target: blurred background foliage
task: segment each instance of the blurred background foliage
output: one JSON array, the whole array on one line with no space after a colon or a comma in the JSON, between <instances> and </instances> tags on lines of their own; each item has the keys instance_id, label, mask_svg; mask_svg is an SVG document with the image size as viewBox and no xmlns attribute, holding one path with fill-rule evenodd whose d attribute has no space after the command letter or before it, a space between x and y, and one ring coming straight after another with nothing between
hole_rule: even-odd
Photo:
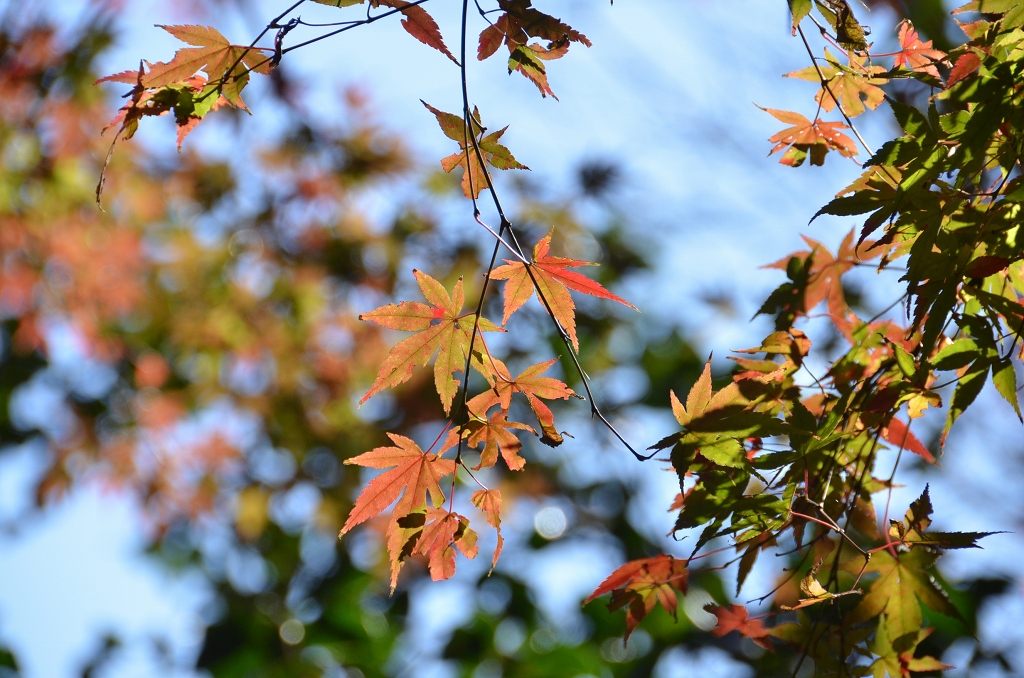
<instances>
[{"instance_id":1,"label":"blurred background foliage","mask_svg":"<svg viewBox=\"0 0 1024 678\"><path fill-rule=\"evenodd\" d=\"M715 646L722 660L749 665L757 675L789 675L796 656L766 653L744 639L712 636L698 604L674 621L659 609L625 645L622 618L597 602L564 620L551 620L517 553L550 550L561 540L606 543L625 560L653 555L666 549L628 514L638 488L634 477L608 473L584 482L563 468L567 457L590 455L592 443L629 457L596 432L555 452L526 441L526 471L492 476L511 507L555 507L554 527L512 536L495 574L461 562L459 610L434 610L430 614L457 619L449 630L424 641L412 625L425 568L407 567L396 593L389 597L380 523L340 543L336 534L365 478L340 462L384 442L384 429L430 441L442 426L429 372L421 369L406 385L356 408L394 337L356 319L357 314L411 290L411 268L425 269L448 286L464 275L468 299L478 292L487 239L469 226L457 183L430 164L423 166L373 108L372 94L352 89L339 95L332 116L313 115L285 62L261 95L261 115L272 109L282 131L240 148L228 141L256 122L230 111L219 114L210 153L194 138L177 154L123 142L110 164L102 212L93 192L110 140L97 136L116 106L111 90L95 87L97 58L118 37L117 7L96 2L78 13L47 12L34 5L7 3L0 29L0 454L31 442L47 466L36 487L36 506L57 502L76 484L99 483L138 495L150 530L152 554L171 568L199 568L215 589L197 667L218 678L417 675L423 662L442 658L459 677L647 676L666 655ZM612 162L593 161L579 168L575 192L555 195L533 176L510 182L516 224L533 241L554 225L557 248L577 258L601 262L597 277L610 288L650 267L641 230L615 204L622 171ZM629 318L629 326L600 304L582 303L577 317L583 366L599 381L609 375L607 414L663 409L669 390L693 383L704 360L680 333ZM958 39L939 0L888 3L943 49ZM495 344L512 361L560 349L537 307L527 327ZM980 578L964 585L961 606L968 615L1008 583ZM730 600L718 572L710 567L691 582L706 602ZM208 22L212 11L248 11L245 3L194 3L194 22ZM98 675L120 644L112 636L82 674ZM945 646L975 631L967 625L940 629L929 642ZM628 373L640 385L615 394L615 376ZM16 672L17 658L0 647L0 671Z\"/></svg>"}]
</instances>

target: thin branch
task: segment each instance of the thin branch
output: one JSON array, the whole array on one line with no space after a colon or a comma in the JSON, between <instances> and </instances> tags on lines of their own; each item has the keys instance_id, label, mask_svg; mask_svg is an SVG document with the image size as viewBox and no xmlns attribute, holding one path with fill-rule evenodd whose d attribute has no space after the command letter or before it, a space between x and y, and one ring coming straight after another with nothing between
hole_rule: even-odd
<instances>
[{"instance_id":1,"label":"thin branch","mask_svg":"<svg viewBox=\"0 0 1024 678\"><path fill-rule=\"evenodd\" d=\"M839 99L833 92L818 63L808 42L802 27L798 26L797 29L800 36L815 69L819 77L822 88L826 90L835 103L837 108L845 119L851 130L855 135L867 153L869 157L874 155L874 151L870 148L859 132L849 116L844 109Z\"/></svg>"}]
</instances>

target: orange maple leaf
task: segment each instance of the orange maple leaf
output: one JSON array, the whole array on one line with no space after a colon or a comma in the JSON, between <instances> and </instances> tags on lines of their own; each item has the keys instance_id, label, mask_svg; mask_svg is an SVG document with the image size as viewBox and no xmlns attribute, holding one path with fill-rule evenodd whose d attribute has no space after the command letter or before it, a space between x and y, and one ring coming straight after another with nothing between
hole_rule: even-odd
<instances>
[{"instance_id":1,"label":"orange maple leaf","mask_svg":"<svg viewBox=\"0 0 1024 678\"><path fill-rule=\"evenodd\" d=\"M882 66L866 66L867 57L849 54L849 66L843 67L826 48L824 57L828 64L820 67L829 89L820 86L815 98L825 112L831 112L835 107L836 103L833 95L839 99L843 110L849 117L855 117L865 112L865 107L875 110L884 100L884 92L878 85L885 84L885 80L876 76L886 72ZM821 77L815 65L804 69L785 74L785 77L798 78L820 84Z\"/></svg>"},{"instance_id":2,"label":"orange maple leaf","mask_svg":"<svg viewBox=\"0 0 1024 678\"><path fill-rule=\"evenodd\" d=\"M523 444L512 429L524 430L535 433L532 427L520 422L507 420L507 412L500 410L493 413L486 419L474 409L474 404L472 400L469 404L470 414L472 418L461 427L461 434L469 446L474 447L484 444L479 463L473 470L494 466L500 453L510 470L522 470L526 462L519 454ZM442 452L456 445L460 434L460 430L456 428L449 432L442 448Z\"/></svg>"},{"instance_id":3,"label":"orange maple leaf","mask_svg":"<svg viewBox=\"0 0 1024 678\"><path fill-rule=\"evenodd\" d=\"M882 250L872 248L873 240L854 244L854 233L851 229L844 238L835 256L821 243L806 236L802 237L811 249L794 252L764 267L774 268L785 271L791 258L796 257L809 262L809 274L803 296L796 300L801 306L792 310L805 316L822 301L827 301L828 312L837 329L850 340L858 319L848 304L842 286L842 276L858 264L881 256Z\"/></svg>"},{"instance_id":4,"label":"orange maple leaf","mask_svg":"<svg viewBox=\"0 0 1024 678\"><path fill-rule=\"evenodd\" d=\"M904 19L899 26L898 38L901 49L895 56L894 65L898 67L904 65L914 71L927 73L937 78L939 74L935 64L944 62L946 57L944 52L932 48L933 41L921 41L917 32L909 20Z\"/></svg>"},{"instance_id":5,"label":"orange maple leaf","mask_svg":"<svg viewBox=\"0 0 1024 678\"><path fill-rule=\"evenodd\" d=\"M565 383L551 377L539 376L555 363L557 358L530 366L513 379L503 361L493 358L488 358L494 373L487 376L491 382L492 388L474 397L468 404L470 412L485 412L496 404L500 405L501 411L508 413L513 393L522 393L527 399L529 405L537 417L542 430L541 441L551 446L558 446L564 440L555 427L553 413L541 399L566 399L577 395Z\"/></svg>"},{"instance_id":6,"label":"orange maple leaf","mask_svg":"<svg viewBox=\"0 0 1024 678\"><path fill-rule=\"evenodd\" d=\"M772 136L769 141L776 144L768 155L789 147L779 163L795 167L802 165L810 151L812 165L822 165L828 150L835 150L845 157L853 157L858 153L855 141L838 131L850 128L841 122L826 122L816 119L812 122L798 113L767 108L761 108L777 119L792 126Z\"/></svg>"},{"instance_id":7,"label":"orange maple leaf","mask_svg":"<svg viewBox=\"0 0 1024 678\"><path fill-rule=\"evenodd\" d=\"M430 453L426 453L412 440L401 435L387 433L397 447L381 447L346 460L344 464L354 464L370 468L389 469L371 480L360 494L339 535L343 535L357 525L380 513L397 500L391 515L394 522L405 517L426 503L428 491L434 507L440 505L445 499L439 485L440 479L455 472L455 462Z\"/></svg>"},{"instance_id":8,"label":"orange maple leaf","mask_svg":"<svg viewBox=\"0 0 1024 678\"><path fill-rule=\"evenodd\" d=\"M608 609L614 610L627 606L626 639L659 601L663 608L675 617L677 610L676 590L686 593L688 581L688 561L664 554L651 558L635 560L620 567L607 577L583 603L585 605L607 593L613 594Z\"/></svg>"},{"instance_id":9,"label":"orange maple leaf","mask_svg":"<svg viewBox=\"0 0 1024 678\"><path fill-rule=\"evenodd\" d=\"M506 260L506 264L493 270L490 277L499 280L506 280L503 291L504 305L503 326L511 315L533 296L536 286L538 297L566 332L571 340L575 350L579 350L575 321L575 306L569 293L570 289L586 294L615 301L637 310L635 306L610 292L597 282L577 272L568 269L577 267L598 265L594 263L549 255L552 230L534 246L533 262L528 265L518 261Z\"/></svg>"},{"instance_id":10,"label":"orange maple leaf","mask_svg":"<svg viewBox=\"0 0 1024 678\"><path fill-rule=\"evenodd\" d=\"M427 522L417 540L413 553L417 553L428 557L428 567L433 581L451 578L455 573L455 548L469 558L475 558L478 552L476 532L469 528L469 520L456 513L438 508L428 507L426 513Z\"/></svg>"},{"instance_id":11,"label":"orange maple leaf","mask_svg":"<svg viewBox=\"0 0 1024 678\"><path fill-rule=\"evenodd\" d=\"M416 365L426 365L437 352L434 366L435 385L446 413L450 411L459 383L452 374L464 371L473 325L472 314L460 315L464 302L463 284L461 278L456 284L450 296L441 283L425 273L413 270L420 288L429 305L418 302L403 302L384 306L359 316L363 320L396 330L416 332L393 347L382 365L372 386L361 399L361 404L383 389L396 386L407 381ZM482 331L501 331L492 323L481 317L479 325Z\"/></svg>"},{"instance_id":12,"label":"orange maple leaf","mask_svg":"<svg viewBox=\"0 0 1024 678\"><path fill-rule=\"evenodd\" d=\"M177 51L171 61L151 64L149 71L142 79L142 84L149 89L159 88L186 80L200 71L206 72L210 80L219 83L222 93L231 104L244 109L238 94L248 81L250 71L266 74L272 69L270 58L262 53L259 48L233 45L214 27L195 25L179 25L175 26L159 26L175 37L193 47L183 48Z\"/></svg>"},{"instance_id":13,"label":"orange maple leaf","mask_svg":"<svg viewBox=\"0 0 1024 678\"><path fill-rule=\"evenodd\" d=\"M708 606L707 610L717 617L718 625L711 631L715 636L722 637L733 631L736 631L752 640L758 645L774 653L774 648L771 641L769 631L759 619L750 619L748 611L745 606L733 604L729 608Z\"/></svg>"},{"instance_id":14,"label":"orange maple leaf","mask_svg":"<svg viewBox=\"0 0 1024 678\"><path fill-rule=\"evenodd\" d=\"M390 521L387 530L387 546L390 560L391 578L391 591L395 591L399 574L406 560L414 555L426 556L428 569L434 581L447 579L455 575L455 550L461 551L467 558L475 558L478 552L476 533L470 528L468 519L447 509L427 505L419 508L405 516Z\"/></svg>"},{"instance_id":15,"label":"orange maple leaf","mask_svg":"<svg viewBox=\"0 0 1024 678\"><path fill-rule=\"evenodd\" d=\"M495 550L493 554L491 569L492 571L498 559L503 547L503 538L501 534L500 523L500 518L501 496L500 491L496 489L480 490L473 493L471 497L472 503L480 510L485 513L488 523L497 530L497 542Z\"/></svg>"}]
</instances>

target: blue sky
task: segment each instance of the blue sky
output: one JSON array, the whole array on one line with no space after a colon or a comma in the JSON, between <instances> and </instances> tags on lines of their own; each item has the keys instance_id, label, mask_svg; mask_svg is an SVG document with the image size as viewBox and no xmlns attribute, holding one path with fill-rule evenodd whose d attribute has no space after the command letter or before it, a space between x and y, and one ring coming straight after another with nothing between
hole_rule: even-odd
<instances>
[{"instance_id":1,"label":"blue sky","mask_svg":"<svg viewBox=\"0 0 1024 678\"><path fill-rule=\"evenodd\" d=\"M779 77L807 65L807 55L787 30L788 15L782 1L622 0L614 6L592 0L550 0L537 4L572 23L595 43L591 50L574 45L565 59L549 64L550 83L560 100L540 99L534 86L518 75L508 76L502 59L471 64L469 87L487 125L511 125L503 140L545 183L567 187L572 170L584 159L611 159L625 164L627 183L621 205L659 253L656 275L621 291L640 305L647 322L686 326L702 348L724 357L728 349L757 344L768 328L763 322L746 322L765 293L780 281L778 273L757 268L803 246L798 234L805 232L833 248L854 223L825 217L808 226L810 216L859 173L857 165L831 154L823 168L786 168L766 156L779 123L754 105L814 113L813 84ZM177 659L186 665L197 650L205 592L195 576L169 574L142 555L145 531L131 499L87 486L0 539L0 636L22 660L25 678L62 678L98 645L100 635L108 630L125 632L131 648L109 676L153 675L147 637L166 636ZM288 66L305 81L312 105L329 117L336 109L337 92L352 83L366 87L383 124L406 135L425 164L450 153L449 144L418 99L452 112L462 106L457 69L444 57L415 41L393 22L384 21L289 54ZM985 407L1001 408L991 397L969 414L951 441L939 475L930 477L938 524L964 529L1011 529L992 502L977 502L978 488L1019 510L1018 487L991 461L1020 465L1004 429L978 426ZM153 25L181 22L171 2L128 2L120 45L105 58L110 73L129 67L141 57L166 61L176 48L174 39ZM520 566L571 569L565 578L554 577L552 614L579 601L556 583L573 580L581 591L596 584L616 563L617 554L581 545L557 563L524 563ZM953 574L981 566L1016 573L1024 559L1017 537L991 537L987 550L951 556L946 565ZM0 455L0 522L17 515L19 478L32 474L32 454ZM632 513L661 516L675 491L665 477L622 464L621 473L637 474L649 489ZM266 1L251 20L212 21L234 42L246 42L283 3ZM735 293L741 309L737 319L723 319L696 298L707 291ZM454 50L460 3L438 0L429 6ZM866 117L862 132L875 147L891 133L886 112ZM630 426L637 440L657 439L669 422L639 416ZM174 137L168 125L144 126L137 143L171 145ZM893 506L907 506L924 484L912 471L903 477L908 489L895 493ZM870 292L882 299L892 289L893 279L864 276ZM305 19L330 20L338 10L316 6L302 12ZM257 98L251 130L275 129L273 116L261 117ZM458 581L425 590L424 597L458 595ZM864 20L879 27L892 26L892 17L878 11ZM1001 614L1019 614L1021 601L1011 598ZM76 12L82 4L65 0L58 11ZM588 472L567 458L565 474ZM650 520L649 533L664 534L666 526ZM532 513L519 519L523 529L532 529ZM573 430L587 431L583 417Z\"/></svg>"}]
</instances>

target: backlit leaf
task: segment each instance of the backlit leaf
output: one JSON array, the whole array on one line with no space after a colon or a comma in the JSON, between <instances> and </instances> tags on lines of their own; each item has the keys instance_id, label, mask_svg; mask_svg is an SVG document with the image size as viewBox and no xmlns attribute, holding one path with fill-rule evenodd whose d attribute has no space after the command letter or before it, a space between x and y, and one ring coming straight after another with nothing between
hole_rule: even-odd
<instances>
[{"instance_id":1,"label":"backlit leaf","mask_svg":"<svg viewBox=\"0 0 1024 678\"><path fill-rule=\"evenodd\" d=\"M361 320L374 323L387 328L417 333L395 345L382 365L372 386L361 399L361 404L383 389L394 387L409 380L416 365L426 365L436 352L434 367L435 386L446 412L449 412L459 385L453 374L464 370L473 324L472 314L460 315L464 303L463 280L456 281L451 297L440 283L422 271L413 271L421 290L430 305L417 302L404 302L384 306L359 316Z\"/></svg>"},{"instance_id":2,"label":"backlit leaf","mask_svg":"<svg viewBox=\"0 0 1024 678\"><path fill-rule=\"evenodd\" d=\"M582 293L615 301L635 309L633 305L605 289L600 283L569 269L584 266L597 265L590 262L553 256L549 254L552 232L550 232L535 245L533 252L533 262L528 266L518 261L506 260L506 264L491 271L491 279L506 280L503 291L504 305L503 325L533 295L536 287L541 302L560 324L572 342L574 349L579 350L575 321L575 306L569 293L570 289Z\"/></svg>"},{"instance_id":3,"label":"backlit leaf","mask_svg":"<svg viewBox=\"0 0 1024 678\"><path fill-rule=\"evenodd\" d=\"M820 67L828 87L821 86L814 98L826 112L832 111L836 105L834 97L838 98L844 112L851 117L855 117L865 112L865 108L875 110L884 100L884 92L878 85L885 84L886 80L875 76L886 72L881 66L866 66L867 57L861 57L851 54L849 65L844 67L826 48L825 52L827 64ZM786 74L786 76L819 83L821 79L816 68L812 66L804 69Z\"/></svg>"},{"instance_id":4,"label":"backlit leaf","mask_svg":"<svg viewBox=\"0 0 1024 678\"><path fill-rule=\"evenodd\" d=\"M342 536L354 527L383 511L393 502L398 501L391 514L394 519L402 518L426 502L428 492L434 506L440 505L445 499L438 483L442 478L455 472L455 462L430 453L424 453L413 440L397 434L387 433L396 446L390 447L381 447L346 460L344 464L354 464L370 468L389 469L371 480L359 495L341 531Z\"/></svg>"},{"instance_id":5,"label":"backlit leaf","mask_svg":"<svg viewBox=\"0 0 1024 678\"><path fill-rule=\"evenodd\" d=\"M895 66L904 66L915 71L927 73L937 78L939 74L935 64L944 62L946 56L944 52L932 48L932 41L921 41L917 32L909 20L903 20L899 26L898 38L901 50L895 55Z\"/></svg>"},{"instance_id":6,"label":"backlit leaf","mask_svg":"<svg viewBox=\"0 0 1024 678\"><path fill-rule=\"evenodd\" d=\"M818 119L812 122L798 113L766 108L762 108L777 119L791 126L772 136L769 141L776 144L769 154L788 148L779 163L795 167L802 165L809 151L812 165L823 165L825 154L830 150L835 150L845 157L853 157L858 153L855 141L838 130L849 129L847 125L837 122L824 122Z\"/></svg>"},{"instance_id":7,"label":"backlit leaf","mask_svg":"<svg viewBox=\"0 0 1024 678\"><path fill-rule=\"evenodd\" d=\"M476 199L488 186L488 176L483 161L500 170L517 169L528 170L529 168L516 160L508 149L498 142L507 127L487 135L479 123L478 111L474 111L472 122L473 134L469 130L469 123L464 122L459 116L441 111L421 101L426 108L434 114L446 136L458 142L462 151L443 158L441 164L444 171L449 173L457 167L463 168L462 186L465 196Z\"/></svg>"},{"instance_id":8,"label":"backlit leaf","mask_svg":"<svg viewBox=\"0 0 1024 678\"><path fill-rule=\"evenodd\" d=\"M496 489L478 490L473 493L471 497L472 503L486 515L488 523L497 530L497 543L492 558L491 571L497 562L503 546L503 538L501 534L500 523L501 495L500 491Z\"/></svg>"}]
</instances>

